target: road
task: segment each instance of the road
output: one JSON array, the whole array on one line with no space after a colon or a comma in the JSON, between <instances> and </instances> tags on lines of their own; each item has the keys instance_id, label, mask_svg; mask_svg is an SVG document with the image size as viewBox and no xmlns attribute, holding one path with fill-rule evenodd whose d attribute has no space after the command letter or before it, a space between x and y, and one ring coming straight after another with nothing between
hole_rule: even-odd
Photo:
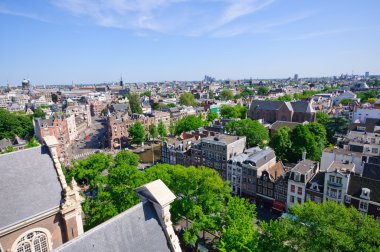
<instances>
[{"instance_id":1,"label":"road","mask_svg":"<svg viewBox=\"0 0 380 252\"><path fill-rule=\"evenodd\" d=\"M80 159L84 158L93 153L104 151L104 147L106 146L106 140L107 142L106 135L107 130L106 127L106 120L101 118L94 117L92 120L92 125L89 127L77 137L78 141L75 141L72 146L72 159ZM90 139L86 140L85 137L86 135L90 135Z\"/></svg>"}]
</instances>

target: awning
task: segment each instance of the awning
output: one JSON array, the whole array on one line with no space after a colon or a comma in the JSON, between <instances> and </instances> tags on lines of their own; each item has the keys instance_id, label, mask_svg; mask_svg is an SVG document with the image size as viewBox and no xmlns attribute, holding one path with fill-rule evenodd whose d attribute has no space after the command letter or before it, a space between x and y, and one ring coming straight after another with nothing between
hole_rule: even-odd
<instances>
[{"instance_id":1,"label":"awning","mask_svg":"<svg viewBox=\"0 0 380 252\"><path fill-rule=\"evenodd\" d=\"M272 209L275 210L280 211L278 212L283 212L286 206L285 204L279 201L275 201L277 200L273 201Z\"/></svg>"}]
</instances>

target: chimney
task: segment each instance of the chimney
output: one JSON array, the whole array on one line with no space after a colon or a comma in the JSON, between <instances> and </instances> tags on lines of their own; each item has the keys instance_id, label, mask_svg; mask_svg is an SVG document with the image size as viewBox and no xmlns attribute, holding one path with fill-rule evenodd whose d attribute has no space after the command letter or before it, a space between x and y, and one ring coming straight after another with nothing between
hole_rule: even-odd
<instances>
[{"instance_id":1,"label":"chimney","mask_svg":"<svg viewBox=\"0 0 380 252\"><path fill-rule=\"evenodd\" d=\"M304 152L306 151L302 152L302 160L305 160L306 158L306 152Z\"/></svg>"},{"instance_id":2,"label":"chimney","mask_svg":"<svg viewBox=\"0 0 380 252\"><path fill-rule=\"evenodd\" d=\"M176 197L170 189L159 179L144 185L134 190L140 198L143 203L149 201L154 207L158 216L163 229L172 249L173 252L180 252L181 250L178 238L174 231L172 221L171 223L170 205L175 199Z\"/></svg>"}]
</instances>

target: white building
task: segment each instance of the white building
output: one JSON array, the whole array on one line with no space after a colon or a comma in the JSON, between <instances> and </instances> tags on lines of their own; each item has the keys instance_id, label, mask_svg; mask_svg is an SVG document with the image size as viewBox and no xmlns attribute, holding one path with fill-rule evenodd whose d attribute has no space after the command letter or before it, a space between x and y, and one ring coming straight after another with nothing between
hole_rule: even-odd
<instances>
[{"instance_id":1,"label":"white building","mask_svg":"<svg viewBox=\"0 0 380 252\"><path fill-rule=\"evenodd\" d=\"M287 208L288 208L296 204L302 204L305 202L306 194L306 186L307 184L319 170L319 166L318 162L313 161L309 160L302 160L291 170L288 182L287 205L286 203Z\"/></svg>"},{"instance_id":2,"label":"white building","mask_svg":"<svg viewBox=\"0 0 380 252\"><path fill-rule=\"evenodd\" d=\"M353 114L352 121L354 123L356 122L365 123L367 118L369 118L380 119L380 109L366 108L367 109L362 108L358 108Z\"/></svg>"},{"instance_id":3,"label":"white building","mask_svg":"<svg viewBox=\"0 0 380 252\"><path fill-rule=\"evenodd\" d=\"M324 196L323 201L334 201L337 203L343 203L348 190L348 186L351 175L355 170L355 164L347 162L334 161L330 165L326 172L325 176L324 187Z\"/></svg>"}]
</instances>

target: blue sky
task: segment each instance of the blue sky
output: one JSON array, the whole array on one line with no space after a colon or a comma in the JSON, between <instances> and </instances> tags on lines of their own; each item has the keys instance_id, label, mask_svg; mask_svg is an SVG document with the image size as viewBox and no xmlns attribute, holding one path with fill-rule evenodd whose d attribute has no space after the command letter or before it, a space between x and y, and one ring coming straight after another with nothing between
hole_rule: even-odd
<instances>
[{"instance_id":1,"label":"blue sky","mask_svg":"<svg viewBox=\"0 0 380 252\"><path fill-rule=\"evenodd\" d=\"M121 74L126 82L175 80L200 80L206 73L219 79L230 78L285 78L298 73L300 77L309 76L329 76L352 72L362 74L367 70L372 74L380 74L380 23L378 19L380 0L357 1L353 0L150 0L0 0L0 86L9 83L18 85L25 76L35 84L96 83L119 80Z\"/></svg>"}]
</instances>

